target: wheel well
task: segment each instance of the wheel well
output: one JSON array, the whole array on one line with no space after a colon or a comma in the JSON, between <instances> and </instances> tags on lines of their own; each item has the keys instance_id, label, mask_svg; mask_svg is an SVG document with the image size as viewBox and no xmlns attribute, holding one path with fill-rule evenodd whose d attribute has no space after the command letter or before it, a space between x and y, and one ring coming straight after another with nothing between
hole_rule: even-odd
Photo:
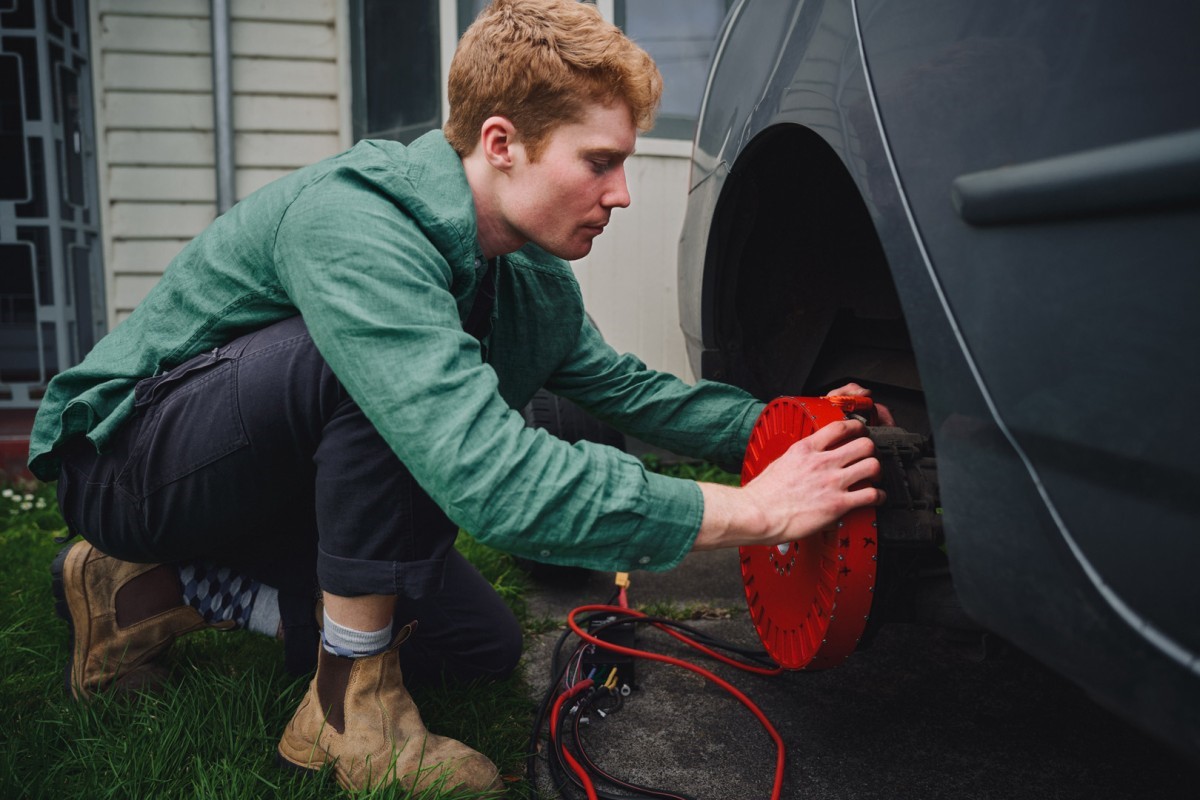
<instances>
[{"instance_id":1,"label":"wheel well","mask_svg":"<svg viewBox=\"0 0 1200 800\"><path fill-rule=\"evenodd\" d=\"M766 400L777 395L818 395L851 379L867 386L896 412L898 423L914 431L928 432L921 385L904 316L880 240L860 191L836 152L818 134L803 126L781 125L765 130L741 153L724 187L714 217L706 266L709 315L725 378Z\"/></svg>"}]
</instances>

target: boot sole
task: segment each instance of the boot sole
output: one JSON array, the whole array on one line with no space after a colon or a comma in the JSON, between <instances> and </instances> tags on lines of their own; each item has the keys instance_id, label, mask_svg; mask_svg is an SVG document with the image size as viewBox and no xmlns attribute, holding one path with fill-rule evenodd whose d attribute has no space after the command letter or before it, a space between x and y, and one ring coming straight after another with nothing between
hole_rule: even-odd
<instances>
[{"instance_id":1,"label":"boot sole","mask_svg":"<svg viewBox=\"0 0 1200 800\"><path fill-rule=\"evenodd\" d=\"M307 765L298 763L285 755L278 746L275 752L275 761L277 768L287 773L304 776L305 779L312 778L328 766L332 769L335 783L343 789L349 790L354 788L343 781L342 777L331 762Z\"/></svg>"},{"instance_id":2,"label":"boot sole","mask_svg":"<svg viewBox=\"0 0 1200 800\"><path fill-rule=\"evenodd\" d=\"M301 765L294 762L286 757L277 749L275 755L275 761L277 767L286 771L298 774L308 775L312 775L320 771L321 767L314 767Z\"/></svg>"},{"instance_id":3,"label":"boot sole","mask_svg":"<svg viewBox=\"0 0 1200 800\"><path fill-rule=\"evenodd\" d=\"M310 744L300 749L295 741L288 742L288 730L275 751L276 766L291 773L312 776L326 768L332 770L335 781L342 789L352 792L373 788L377 788L389 782L368 786L357 785L352 782L350 776L341 769L337 756L320 763L300 763L285 755L284 748L306 750L315 756L319 748ZM406 773L394 782L398 785L403 785L409 792L413 792L412 781L419 776L439 769L440 765L434 764L423 768L419 767L411 773ZM497 769L493 787L475 791L498 792L502 794L486 794L482 796L499 798L503 796L504 788ZM453 784L447 783L446 788L462 789L462 784L457 783ZM446 778L434 778L443 782Z\"/></svg>"},{"instance_id":4,"label":"boot sole","mask_svg":"<svg viewBox=\"0 0 1200 800\"><path fill-rule=\"evenodd\" d=\"M323 760L319 761L310 760L322 752L314 743L298 741L290 735L290 722L275 751L277 765L292 772L311 775L318 772L331 762ZM285 748L295 753L301 753L300 758L306 758L303 762L285 754Z\"/></svg>"}]
</instances>

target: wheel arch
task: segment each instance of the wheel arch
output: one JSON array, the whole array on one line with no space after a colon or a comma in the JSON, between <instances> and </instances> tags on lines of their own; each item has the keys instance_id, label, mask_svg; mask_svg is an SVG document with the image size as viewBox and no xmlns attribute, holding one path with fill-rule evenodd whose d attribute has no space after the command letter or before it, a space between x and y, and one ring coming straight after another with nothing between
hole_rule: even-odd
<instances>
[{"instance_id":1,"label":"wheel arch","mask_svg":"<svg viewBox=\"0 0 1200 800\"><path fill-rule=\"evenodd\" d=\"M913 430L929 431L922 391L906 320L875 224L860 189L837 151L815 130L798 124L779 124L764 129L741 151L718 196L706 249L703 308L706 340L717 345L703 376L734 383L765 399L782 395L819 394L850 379L867 385L904 416L901 424Z\"/></svg>"}]
</instances>

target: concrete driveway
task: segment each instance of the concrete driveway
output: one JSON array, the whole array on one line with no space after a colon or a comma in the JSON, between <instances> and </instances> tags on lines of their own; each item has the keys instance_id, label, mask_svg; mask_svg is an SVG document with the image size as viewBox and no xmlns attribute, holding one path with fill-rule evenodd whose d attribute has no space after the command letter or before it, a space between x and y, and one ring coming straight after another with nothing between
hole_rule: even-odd
<instances>
[{"instance_id":1,"label":"concrete driveway","mask_svg":"<svg viewBox=\"0 0 1200 800\"><path fill-rule=\"evenodd\" d=\"M1013 800L1055 798L1191 800L1200 796L1200 770L1091 702L1079 689L1014 649L1002 645L984 657L981 648L958 646L937 630L909 625L884 626L870 648L855 653L843 666L820 673L793 672L768 679L724 667L697 655L698 663L736 684L766 712L786 743L786 770L782 797L811 800L986 798ZM769 797L775 757L773 744L757 720L731 696L695 674L669 665L639 660L636 666L638 688L619 711L587 725L588 753L609 772L642 784L710 800L748 800ZM661 601L733 609L730 618L690 622L711 634L751 647L759 644L746 612L735 550L694 554L669 573L635 573L629 597L634 605ZM611 575L589 574L567 587L541 586L529 594L533 612L561 620L576 605L603 602L612 591ZM546 690L550 652L557 634L540 635L529 645L526 669L536 692ZM639 635L638 646L687 658L695 652L648 628ZM549 796L556 796L543 765L540 784Z\"/></svg>"}]
</instances>

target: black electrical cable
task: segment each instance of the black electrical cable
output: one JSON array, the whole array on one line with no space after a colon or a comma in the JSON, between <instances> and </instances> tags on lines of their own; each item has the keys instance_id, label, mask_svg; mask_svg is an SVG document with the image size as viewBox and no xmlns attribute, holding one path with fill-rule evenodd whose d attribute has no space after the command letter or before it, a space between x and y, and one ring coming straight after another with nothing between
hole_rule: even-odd
<instances>
[{"instance_id":1,"label":"black electrical cable","mask_svg":"<svg viewBox=\"0 0 1200 800\"><path fill-rule=\"evenodd\" d=\"M530 739L526 765L527 780L536 785L536 772L540 735L557 692L563 684L572 666L580 656L585 646L579 645L567 661L559 667L563 646L573 633L568 628L558 639L553 647L551 659L551 679L550 684L537 709ZM568 782L572 782L582 790L582 785L564 763L556 741L548 742L554 756L547 756L546 761L556 791L561 793ZM603 614L594 614L587 617L585 623L608 616Z\"/></svg>"},{"instance_id":2,"label":"black electrical cable","mask_svg":"<svg viewBox=\"0 0 1200 800\"><path fill-rule=\"evenodd\" d=\"M755 662L753 666L761 666L769 668L777 668L778 664L767 656L766 651L751 650L712 636L684 623L664 617L656 616L637 616L605 622L593 629L594 634L611 627L625 625L649 624L680 629L688 633L693 640L705 645L743 656L748 660ZM609 616L608 614L598 613L585 618L586 623L594 619Z\"/></svg>"},{"instance_id":3,"label":"black electrical cable","mask_svg":"<svg viewBox=\"0 0 1200 800\"><path fill-rule=\"evenodd\" d=\"M628 792L633 792L632 797L643 797L661 800L696 800L691 796L667 791L630 782L613 775L598 766L584 747L579 724L581 715L576 712L572 728L576 752L589 772L596 774L615 786Z\"/></svg>"},{"instance_id":4,"label":"black electrical cable","mask_svg":"<svg viewBox=\"0 0 1200 800\"><path fill-rule=\"evenodd\" d=\"M612 775L598 766L586 751L579 733L579 718L585 705L599 709L596 689L591 689L584 699L577 700L562 711L556 725L559 734L549 737L548 744L552 753L546 759L556 792L567 798L566 787L572 784L578 791L585 791L582 781L566 764L564 755L567 717L573 720L570 728L574 733L574 743L584 770L633 795L604 793L593 785L597 797L607 800L627 800L631 797L645 797L654 800L693 800L686 795L634 784ZM744 658L748 663L740 665L748 669L780 669L763 651L746 648L710 635L682 622L663 617L642 615L614 618L614 610L593 613L580 619L590 634L598 636L604 630L621 625L651 624L669 633L667 627L681 632L673 635L695 645L721 650ZM579 677L571 677L571 668L579 669L579 661L587 645L581 643L565 662L561 662L563 648L573 631L568 629L556 640L551 657L551 682L538 707L532 732L527 760L527 776L531 783L536 783L536 765L541 734L550 708L559 692L571 686ZM596 620L603 620L600 624L590 627ZM737 661L727 660L731 664L739 666Z\"/></svg>"},{"instance_id":5,"label":"black electrical cable","mask_svg":"<svg viewBox=\"0 0 1200 800\"><path fill-rule=\"evenodd\" d=\"M582 646L577 647L571 658L560 668L558 666L563 646L572 635L572 631L568 628L560 635L553 648L551 659L551 681L537 708L527 752L526 767L526 775L531 784L536 782L536 763L540 735L557 690L563 682L572 662L580 653ZM546 759L557 787L566 776L561 773L555 776L555 767L561 768L561 764L556 764L550 759ZM598 613L585 617L585 622L609 616Z\"/></svg>"},{"instance_id":6,"label":"black electrical cable","mask_svg":"<svg viewBox=\"0 0 1200 800\"><path fill-rule=\"evenodd\" d=\"M766 657L765 652L746 649L707 634L678 621L656 616L639 616L607 620L593 628L589 626L589 632L598 636L604 630L624 625L650 624L659 627L665 626L685 631L700 643L741 655L759 664L774 668L778 666ZM575 723L573 728L577 753L587 771L626 791L635 792L634 796L665 800L693 800L687 796L633 783L612 775L597 765L585 749L579 730L579 719L581 715L577 712L574 716ZM595 614L590 616L589 620L608 615ZM594 705L596 695L592 693L590 702Z\"/></svg>"},{"instance_id":7,"label":"black electrical cable","mask_svg":"<svg viewBox=\"0 0 1200 800\"><path fill-rule=\"evenodd\" d=\"M551 707L556 690L562 682L570 665L570 659L553 677L549 686L537 708L528 748L526 767L527 778L533 784L536 779L536 761L540 736L547 714ZM559 639L552 654L552 664L556 664L558 655L562 645L572 632L568 629Z\"/></svg>"},{"instance_id":8,"label":"black electrical cable","mask_svg":"<svg viewBox=\"0 0 1200 800\"><path fill-rule=\"evenodd\" d=\"M742 656L762 666L774 668L779 665L763 650L744 648L733 643L720 639L679 621L661 617L646 617L647 621L653 623L682 630L688 633L692 639L703 644Z\"/></svg>"},{"instance_id":9,"label":"black electrical cable","mask_svg":"<svg viewBox=\"0 0 1200 800\"><path fill-rule=\"evenodd\" d=\"M580 639L592 645L617 654L642 658L673 665L685 669L701 676L720 687L733 696L754 715L774 742L776 751L775 767L772 784L771 800L780 800L786 762L786 745L779 732L759 707L743 692L727 680L712 672L685 659L621 645L601 639L583 627L577 617L587 613L627 614L636 617L647 616L623 604L620 608L590 605L576 607L568 614L567 623ZM764 668L737 662L669 628L657 626L673 637L724 663L758 674L779 675L783 670L782 666ZM590 778L584 768L571 755L569 759L572 769L590 785ZM574 695L578 689L569 690Z\"/></svg>"},{"instance_id":10,"label":"black electrical cable","mask_svg":"<svg viewBox=\"0 0 1200 800\"><path fill-rule=\"evenodd\" d=\"M552 775L557 770L555 788L563 797L563 790L569 780L578 790L586 792L582 783L576 775L566 766L563 752L565 748L564 737L560 735L552 738L551 745L555 755L555 760L548 760L549 764L555 765L552 769ZM577 727L579 710L587 701L590 693L571 706L565 706L560 712L560 718L557 725L559 732L566 731L565 718L574 716L575 722L571 727ZM598 799L607 800L633 800L637 795L632 796L625 794L612 794L592 785Z\"/></svg>"}]
</instances>

